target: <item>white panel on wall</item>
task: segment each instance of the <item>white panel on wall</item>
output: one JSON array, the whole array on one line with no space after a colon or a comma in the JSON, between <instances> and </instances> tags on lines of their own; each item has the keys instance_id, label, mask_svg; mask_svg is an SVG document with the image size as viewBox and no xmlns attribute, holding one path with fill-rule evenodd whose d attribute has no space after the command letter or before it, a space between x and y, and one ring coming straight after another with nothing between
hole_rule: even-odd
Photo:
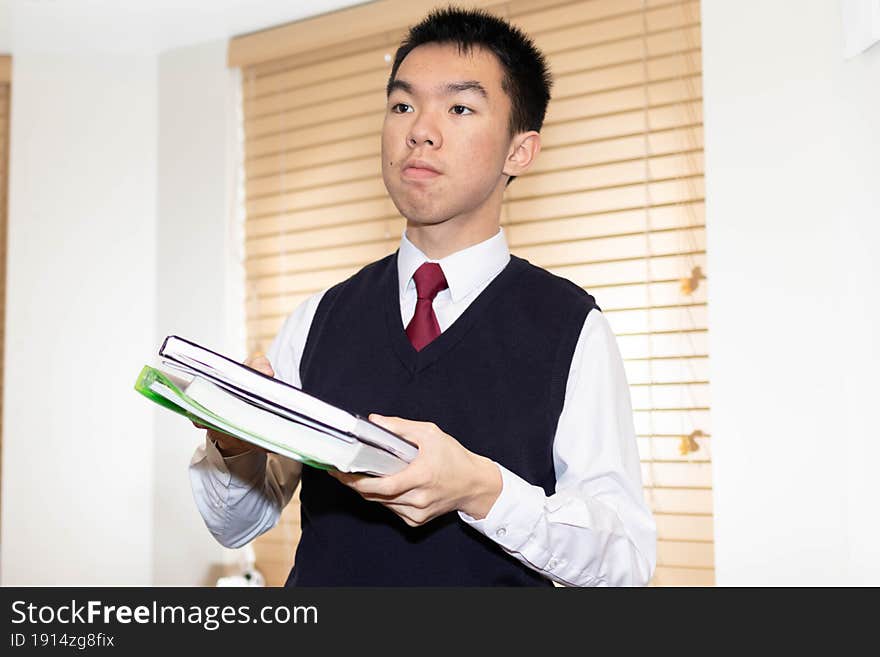
<instances>
[{"instance_id":1,"label":"white panel on wall","mask_svg":"<svg viewBox=\"0 0 880 657\"><path fill-rule=\"evenodd\" d=\"M152 577L151 532L153 457L153 412L131 389L145 353L153 347L155 330L156 252L155 188L156 174L156 70L154 57L21 55L15 55L9 194L9 235L2 497L2 585L150 584Z\"/></svg>"},{"instance_id":2,"label":"white panel on wall","mask_svg":"<svg viewBox=\"0 0 880 657\"><path fill-rule=\"evenodd\" d=\"M843 60L838 2L799 3L795 16L790 2L703 0L703 33L708 275L713 425L713 466L717 581L719 585L851 585L880 583L876 546L880 544L875 467L880 455L874 412L880 367L877 252L880 247L880 122L880 49L873 48L854 60Z\"/></svg>"}]
</instances>

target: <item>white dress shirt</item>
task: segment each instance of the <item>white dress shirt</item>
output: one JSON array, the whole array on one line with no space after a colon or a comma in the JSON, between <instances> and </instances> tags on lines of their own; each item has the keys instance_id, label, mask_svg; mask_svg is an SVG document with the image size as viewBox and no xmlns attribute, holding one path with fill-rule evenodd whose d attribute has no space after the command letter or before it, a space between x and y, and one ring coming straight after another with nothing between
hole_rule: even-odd
<instances>
[{"instance_id":1,"label":"white dress shirt","mask_svg":"<svg viewBox=\"0 0 880 657\"><path fill-rule=\"evenodd\" d=\"M656 525L643 497L639 459L628 385L616 340L604 315L595 309L587 315L572 358L562 409L552 447L557 486L551 497L499 464L503 490L485 518L479 521L459 511L459 517L530 568L559 583L576 586L648 584L656 561ZM240 547L275 526L299 481L302 464L278 455L254 451L223 459L212 440L197 448L189 468L195 502L211 533L225 547ZM492 238L439 260L431 260L409 241L404 232L397 257L402 321L406 327L414 313L417 299L413 273L425 261L439 263L450 286L436 295L433 306L441 331L445 331L508 263L510 256L503 228ZM299 366L312 320L324 291L309 297L289 316L266 354L277 377L300 388Z\"/></svg>"}]
</instances>

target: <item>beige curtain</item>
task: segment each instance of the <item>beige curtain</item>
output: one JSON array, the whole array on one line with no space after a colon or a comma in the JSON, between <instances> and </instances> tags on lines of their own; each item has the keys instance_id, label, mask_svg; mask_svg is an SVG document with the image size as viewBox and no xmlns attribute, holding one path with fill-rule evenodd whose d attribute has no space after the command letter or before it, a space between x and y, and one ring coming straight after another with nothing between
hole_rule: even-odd
<instances>
[{"instance_id":1,"label":"beige curtain","mask_svg":"<svg viewBox=\"0 0 880 657\"><path fill-rule=\"evenodd\" d=\"M705 254L699 3L631 0L523 1L484 5L525 29L549 57L556 84L542 136L544 147L534 170L508 187L501 220L514 253L586 287L596 297L617 334L631 387L646 496L658 520L659 552L655 585L713 585L714 579ZM379 160L380 134L390 62L406 25L389 17L392 0L349 9L351 27L385 25L340 43L338 25L348 14L338 11L334 25L323 17L235 40L230 47L230 64L242 66L245 154L247 313L250 350L265 350L289 312L306 297L348 277L364 265L395 250L404 226L382 184ZM298 502L285 509L281 524L256 542L259 564L273 584L284 582L298 535ZM406 8L414 21L433 4L409 2ZM303 40L309 50L290 53Z\"/></svg>"}]
</instances>

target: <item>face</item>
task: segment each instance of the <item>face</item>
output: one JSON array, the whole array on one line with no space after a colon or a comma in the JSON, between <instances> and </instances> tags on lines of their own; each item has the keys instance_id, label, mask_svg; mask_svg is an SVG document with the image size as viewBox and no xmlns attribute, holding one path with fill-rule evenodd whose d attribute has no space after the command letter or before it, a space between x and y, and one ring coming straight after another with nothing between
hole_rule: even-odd
<instances>
[{"instance_id":1,"label":"face","mask_svg":"<svg viewBox=\"0 0 880 657\"><path fill-rule=\"evenodd\" d=\"M503 67L493 54L477 47L463 54L455 44L426 44L411 51L400 65L387 104L382 136L382 168L385 185L395 205L411 225L427 225L453 221L493 220L497 221L503 189L508 177L504 172L513 144L508 127L511 103L502 87Z\"/></svg>"}]
</instances>

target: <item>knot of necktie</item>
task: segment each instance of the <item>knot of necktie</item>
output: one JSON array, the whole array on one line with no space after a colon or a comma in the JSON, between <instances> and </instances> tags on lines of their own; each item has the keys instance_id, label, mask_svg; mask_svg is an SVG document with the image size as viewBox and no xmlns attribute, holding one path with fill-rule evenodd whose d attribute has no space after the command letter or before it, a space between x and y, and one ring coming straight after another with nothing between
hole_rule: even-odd
<instances>
[{"instance_id":1,"label":"knot of necktie","mask_svg":"<svg viewBox=\"0 0 880 657\"><path fill-rule=\"evenodd\" d=\"M444 275L442 269L438 263L424 262L416 271L413 277L415 282L418 299L433 301L437 294L449 286Z\"/></svg>"}]
</instances>

